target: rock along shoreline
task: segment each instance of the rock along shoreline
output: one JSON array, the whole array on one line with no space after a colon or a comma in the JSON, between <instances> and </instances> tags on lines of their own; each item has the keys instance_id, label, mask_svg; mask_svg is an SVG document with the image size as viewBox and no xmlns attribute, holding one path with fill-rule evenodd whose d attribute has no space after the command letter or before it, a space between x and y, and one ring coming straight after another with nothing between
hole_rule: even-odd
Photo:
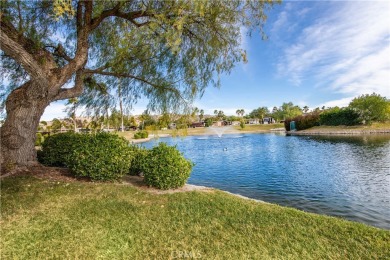
<instances>
[{"instance_id":1,"label":"rock along shoreline","mask_svg":"<svg viewBox=\"0 0 390 260\"><path fill-rule=\"evenodd\" d=\"M286 131L287 136L288 135L360 135L379 134L390 134L390 129L352 129L334 130L328 129L330 130L311 130L291 131Z\"/></svg>"}]
</instances>

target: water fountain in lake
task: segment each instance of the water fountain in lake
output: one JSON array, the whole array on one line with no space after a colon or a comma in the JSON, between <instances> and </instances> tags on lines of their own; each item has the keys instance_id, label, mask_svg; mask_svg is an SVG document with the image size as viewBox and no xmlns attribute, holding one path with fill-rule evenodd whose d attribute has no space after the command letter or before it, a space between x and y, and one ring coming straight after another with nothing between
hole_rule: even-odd
<instances>
[{"instance_id":1,"label":"water fountain in lake","mask_svg":"<svg viewBox=\"0 0 390 260\"><path fill-rule=\"evenodd\" d=\"M212 126L207 129L209 129L214 133L220 138L221 138L225 131L232 128L231 126L222 126L218 127L216 126Z\"/></svg>"}]
</instances>

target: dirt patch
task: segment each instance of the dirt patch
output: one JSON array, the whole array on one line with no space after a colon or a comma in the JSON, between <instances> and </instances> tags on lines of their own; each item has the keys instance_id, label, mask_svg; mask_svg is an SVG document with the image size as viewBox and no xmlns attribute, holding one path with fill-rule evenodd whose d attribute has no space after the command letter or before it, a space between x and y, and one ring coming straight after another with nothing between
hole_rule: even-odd
<instances>
[{"instance_id":1,"label":"dirt patch","mask_svg":"<svg viewBox=\"0 0 390 260\"><path fill-rule=\"evenodd\" d=\"M5 178L9 176L33 176L41 179L53 181L74 182L81 182L79 181L89 182L90 180L86 178L76 178L71 174L69 169L61 167L48 167L41 165L35 165L37 166L20 167L6 174L1 176L1 178Z\"/></svg>"},{"instance_id":2,"label":"dirt patch","mask_svg":"<svg viewBox=\"0 0 390 260\"><path fill-rule=\"evenodd\" d=\"M137 176L126 176L121 180L123 180L122 184L126 185L130 185L138 188L142 190L156 194L168 194L180 192L199 191L199 190L203 191L207 191L209 192L214 190L212 189L207 187L188 184L187 184L182 187L176 189L166 190L162 190L148 186L143 180L143 177Z\"/></svg>"}]
</instances>

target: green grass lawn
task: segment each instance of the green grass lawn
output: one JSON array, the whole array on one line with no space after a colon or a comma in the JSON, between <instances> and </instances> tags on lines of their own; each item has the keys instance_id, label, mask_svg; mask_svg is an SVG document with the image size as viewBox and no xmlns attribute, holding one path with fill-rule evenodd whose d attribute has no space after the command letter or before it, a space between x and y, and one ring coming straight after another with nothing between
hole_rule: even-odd
<instances>
[{"instance_id":1,"label":"green grass lawn","mask_svg":"<svg viewBox=\"0 0 390 260\"><path fill-rule=\"evenodd\" d=\"M390 232L360 224L335 218L306 213L294 209L242 199L219 191L203 192L199 191L169 194L153 194L128 185L112 183L66 182L39 179L32 177L15 176L6 178L1 181L1 259L168 259L192 256L203 259L377 259L390 259Z\"/></svg>"}]
</instances>

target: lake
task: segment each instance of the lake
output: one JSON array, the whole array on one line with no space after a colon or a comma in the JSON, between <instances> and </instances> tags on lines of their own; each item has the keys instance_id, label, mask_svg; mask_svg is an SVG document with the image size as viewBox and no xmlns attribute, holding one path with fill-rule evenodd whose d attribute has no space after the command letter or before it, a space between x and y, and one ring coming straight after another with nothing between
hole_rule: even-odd
<instances>
[{"instance_id":1,"label":"lake","mask_svg":"<svg viewBox=\"0 0 390 260\"><path fill-rule=\"evenodd\" d=\"M221 139L214 135L155 139L142 145L149 148L162 141L176 146L186 157L195 163L191 176L188 183L198 185L213 187L248 197L295 208L310 212L340 217L386 229L390 229L390 135L338 136L290 136L269 133L271 134L255 134L223 135Z\"/></svg>"}]
</instances>

